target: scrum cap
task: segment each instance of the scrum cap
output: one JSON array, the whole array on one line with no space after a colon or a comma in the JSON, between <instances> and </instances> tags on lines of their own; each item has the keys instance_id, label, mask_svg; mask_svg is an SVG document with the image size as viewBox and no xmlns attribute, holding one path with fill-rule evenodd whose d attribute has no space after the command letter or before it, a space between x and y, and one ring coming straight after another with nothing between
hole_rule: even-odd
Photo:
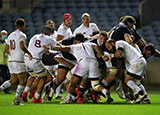
<instances>
[{"instance_id":1,"label":"scrum cap","mask_svg":"<svg viewBox=\"0 0 160 115\"><path fill-rule=\"evenodd\" d=\"M72 18L71 14L67 13L66 12L63 16L63 22L64 24L67 19L71 19Z\"/></svg>"}]
</instances>

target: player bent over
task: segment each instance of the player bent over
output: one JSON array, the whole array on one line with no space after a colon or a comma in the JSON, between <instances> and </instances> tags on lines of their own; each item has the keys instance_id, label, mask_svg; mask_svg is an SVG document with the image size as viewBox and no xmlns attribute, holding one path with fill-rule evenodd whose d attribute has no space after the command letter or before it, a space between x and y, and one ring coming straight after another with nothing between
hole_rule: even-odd
<instances>
[{"instance_id":1,"label":"player bent over","mask_svg":"<svg viewBox=\"0 0 160 115\"><path fill-rule=\"evenodd\" d=\"M37 34L32 37L29 43L28 49L31 53L33 57L33 59L31 60L29 60L28 55L25 55L25 63L29 72L30 75L34 77L38 77L39 80L37 85L37 89L34 97L32 101L32 102L37 103L41 103L41 95L45 82L47 73L43 63L42 62L42 56L45 52L45 48L44 50L43 45L54 46L56 46L57 42L53 39L52 40L50 36L51 32L51 28L49 26L45 26L42 28L42 32L41 34ZM26 88L25 90L27 90Z\"/></svg>"},{"instance_id":2,"label":"player bent over","mask_svg":"<svg viewBox=\"0 0 160 115\"><path fill-rule=\"evenodd\" d=\"M99 84L99 75L98 66L98 62L96 58L93 50L95 50L96 51L98 56L104 57L103 54L97 45L93 43L79 43L84 41L84 36L82 34L78 33L79 34L76 34L74 42L75 42L75 45L66 46L58 47L52 47L51 49L59 51L64 51L69 52L75 56L77 60L77 63L73 69L71 70L73 75L71 79L71 81L67 90L66 99L60 103L69 103L71 98L71 94L74 90L75 89L75 85L79 83L81 78L87 75L88 73L88 78L90 78L92 87L95 90L99 92L102 92L106 97L107 91L103 86ZM46 47L45 45L44 47Z\"/></svg>"}]
</instances>

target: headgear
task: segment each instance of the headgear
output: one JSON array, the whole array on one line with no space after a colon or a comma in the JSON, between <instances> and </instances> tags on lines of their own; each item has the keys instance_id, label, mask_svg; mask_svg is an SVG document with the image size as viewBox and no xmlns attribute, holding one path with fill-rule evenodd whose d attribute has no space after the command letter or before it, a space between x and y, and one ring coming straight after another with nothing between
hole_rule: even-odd
<instances>
[{"instance_id":1,"label":"headgear","mask_svg":"<svg viewBox=\"0 0 160 115\"><path fill-rule=\"evenodd\" d=\"M71 19L72 18L71 14L67 13L66 12L63 16L63 22L64 24L67 19Z\"/></svg>"}]
</instances>

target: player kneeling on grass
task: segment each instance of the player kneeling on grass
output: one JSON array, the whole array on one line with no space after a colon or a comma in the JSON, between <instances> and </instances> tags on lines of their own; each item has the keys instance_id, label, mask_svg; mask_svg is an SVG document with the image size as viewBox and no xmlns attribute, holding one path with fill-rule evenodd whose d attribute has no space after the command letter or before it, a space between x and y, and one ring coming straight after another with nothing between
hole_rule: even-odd
<instances>
[{"instance_id":1,"label":"player kneeling on grass","mask_svg":"<svg viewBox=\"0 0 160 115\"><path fill-rule=\"evenodd\" d=\"M50 49L58 51L64 51L69 52L75 56L77 60L77 64L75 66L71 71L72 72L72 76L71 81L67 90L66 99L60 103L69 103L71 99L71 94L74 90L75 89L75 85L77 85L84 76L88 75L88 77L91 81L92 88L97 91L100 92L102 92L106 97L107 91L103 86L99 84L99 77L98 62L95 56L94 51L94 49L97 53L98 58L99 57L103 57L104 58L103 54L97 45L93 43L80 43L84 41L84 36L82 34L78 33L75 37L75 45L66 46L58 47L53 47ZM47 46L43 46L46 48L47 50Z\"/></svg>"}]
</instances>

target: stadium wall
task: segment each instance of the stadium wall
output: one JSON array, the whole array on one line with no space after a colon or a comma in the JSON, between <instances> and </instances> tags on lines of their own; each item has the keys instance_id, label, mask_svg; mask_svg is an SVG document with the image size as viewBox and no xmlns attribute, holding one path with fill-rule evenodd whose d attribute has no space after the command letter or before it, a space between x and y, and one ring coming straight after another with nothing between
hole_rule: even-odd
<instances>
[{"instance_id":1,"label":"stadium wall","mask_svg":"<svg viewBox=\"0 0 160 115\"><path fill-rule=\"evenodd\" d=\"M140 23L142 28L143 26L151 24L153 21L160 21L160 17L159 13L160 9L159 4L160 6L160 0L144 0L140 3L139 8Z\"/></svg>"}]
</instances>

